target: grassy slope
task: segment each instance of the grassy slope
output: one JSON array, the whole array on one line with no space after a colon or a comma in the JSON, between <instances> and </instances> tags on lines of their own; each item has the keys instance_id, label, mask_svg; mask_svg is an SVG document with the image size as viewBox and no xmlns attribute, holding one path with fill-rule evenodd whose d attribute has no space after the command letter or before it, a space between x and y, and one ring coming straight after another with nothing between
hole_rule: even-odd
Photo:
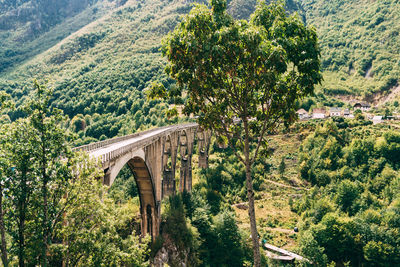
<instances>
[{"instance_id":1,"label":"grassy slope","mask_svg":"<svg viewBox=\"0 0 400 267\"><path fill-rule=\"evenodd\" d=\"M259 231L261 238L265 238L267 242L290 250L297 246L296 234L293 230L300 217L295 213L291 211L289 204L289 199L297 200L307 189L307 185L303 183L299 180L297 166L297 158L298 148L301 143L300 136L308 135L309 131L305 130L301 134L297 133L280 134L269 136L268 141L274 152L267 162L271 167L270 171L264 174L265 180L261 186L262 192L256 194L256 212ZM234 207L237 215L240 227L249 231L248 211ZM283 156L286 167L283 175L279 174L278 167Z\"/></svg>"}]
</instances>

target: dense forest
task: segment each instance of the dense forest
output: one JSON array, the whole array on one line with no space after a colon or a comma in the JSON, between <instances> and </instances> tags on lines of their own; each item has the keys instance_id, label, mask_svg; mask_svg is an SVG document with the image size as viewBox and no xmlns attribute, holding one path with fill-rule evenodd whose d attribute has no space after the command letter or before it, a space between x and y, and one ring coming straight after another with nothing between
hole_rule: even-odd
<instances>
[{"instance_id":1,"label":"dense forest","mask_svg":"<svg viewBox=\"0 0 400 267\"><path fill-rule=\"evenodd\" d=\"M400 236L398 232L400 219L399 200L400 182L399 178L400 136L398 131L388 126L362 126L363 122L361 117L361 126L345 120L328 121L316 127L314 132L304 140L299 150L299 170L301 178L309 182L314 186L301 200L292 204L291 208L301 215L301 227L303 231L299 241L300 247L305 254L311 257L322 266L332 261L344 264L348 262L352 266L367 264L373 266L394 266L399 263Z\"/></svg>"}]
</instances>

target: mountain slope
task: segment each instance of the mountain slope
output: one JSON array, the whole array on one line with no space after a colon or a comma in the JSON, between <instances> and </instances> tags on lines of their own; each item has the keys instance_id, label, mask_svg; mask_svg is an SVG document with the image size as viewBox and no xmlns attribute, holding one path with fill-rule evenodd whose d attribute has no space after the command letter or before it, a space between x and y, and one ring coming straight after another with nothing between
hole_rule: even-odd
<instances>
[{"instance_id":1,"label":"mountain slope","mask_svg":"<svg viewBox=\"0 0 400 267\"><path fill-rule=\"evenodd\" d=\"M151 0L144 3L137 1L129 1L120 7L113 10L108 14L77 31L51 48L23 64L3 73L0 77L0 90L4 90L12 95L17 102L17 106L24 102L30 89L32 79L49 80L48 84L54 88L54 96L53 105L63 110L78 125L77 132L82 137L105 138L134 131L142 126L163 125L168 119L163 115L166 105L156 101L145 101L142 90L148 86L151 81L156 79L161 80L167 85L171 82L163 73L165 62L160 53L159 49L162 37L173 28L179 20L180 14L188 12L191 7L190 3L179 1L170 2ZM18 110L12 114L12 118L18 117L22 111Z\"/></svg>"},{"instance_id":2,"label":"mountain slope","mask_svg":"<svg viewBox=\"0 0 400 267\"><path fill-rule=\"evenodd\" d=\"M0 74L7 70L27 60L51 47L64 38L93 21L101 17L120 4L120 2L111 2L92 0L28 0L16 1L0 0Z\"/></svg>"},{"instance_id":3,"label":"mountain slope","mask_svg":"<svg viewBox=\"0 0 400 267\"><path fill-rule=\"evenodd\" d=\"M33 79L45 80L55 90L53 105L64 110L83 142L132 132L139 128L168 123L164 111L168 106L158 101L145 101L143 91L153 80L160 80L167 86L173 86L173 82L165 76L163 70L165 62L159 51L162 37L178 23L181 15L186 14L192 8L192 1L135 0L123 1L100 0L96 1L84 1L75 8L67 8L65 13L56 15L57 19L45 19L50 11L42 10L43 27L36 30L36 34L26 35L26 28L36 20L36 16L28 17L28 22L14 18L5 24L4 18L31 5L32 1L24 0L18 6L4 5L0 11L0 33L1 39L0 54L14 53L14 56L0 56L0 90L5 90L14 97L18 106L26 100ZM300 7L297 2L290 0L285 3L290 10L298 10L301 16L308 24L316 27L320 39L325 80L317 91L317 100L331 106L339 103L331 97L352 99L357 98L371 99L376 95L384 95L398 84L400 64L399 35L400 4L394 0L381 1L303 0ZM254 8L255 1L231 0L228 6L229 12L238 18L247 18ZM72 5L78 0L62 0L65 6ZM11 114L12 120L21 115L22 111L18 110ZM17 36L29 36L24 39Z\"/></svg>"},{"instance_id":4,"label":"mountain slope","mask_svg":"<svg viewBox=\"0 0 400 267\"><path fill-rule=\"evenodd\" d=\"M302 3L307 23L315 26L319 37L322 51L322 63L325 73L325 81L321 87L326 94L350 94L370 99L374 94L393 89L400 79L400 23L400 2L395 0L380 1L366 0L359 1L353 0L348 1L338 0L331 1L315 0L304 0Z\"/></svg>"},{"instance_id":5,"label":"mountain slope","mask_svg":"<svg viewBox=\"0 0 400 267\"><path fill-rule=\"evenodd\" d=\"M167 78L163 70L166 62L159 52L162 37L172 30L180 20L182 15L188 13L194 4L189 1L162 1L158 0L115 2L101 0L88 6L81 12L52 27L44 34L32 39L32 43L46 42L45 37L50 36L57 43L40 53L32 53L32 58L21 63L14 61L12 65L0 74L0 90L4 90L13 96L19 107L27 99L32 79L47 80L49 85L55 88L53 106L63 110L70 118L83 142L88 142L92 140L84 137L103 138L132 132L141 127L148 127L152 125L162 125L168 121L164 112L168 106L158 101L146 101L142 90L155 80L160 80L167 86L173 85L173 81ZM93 9L102 10L102 15L92 22L80 28L62 40L54 38L56 32L63 31L67 24L78 25L81 17L90 16ZM246 9L238 9L243 3L239 0L234 0L229 2L229 10L238 17L244 17L251 13L255 2ZM22 111L18 110L10 115L14 119L22 115Z\"/></svg>"}]
</instances>

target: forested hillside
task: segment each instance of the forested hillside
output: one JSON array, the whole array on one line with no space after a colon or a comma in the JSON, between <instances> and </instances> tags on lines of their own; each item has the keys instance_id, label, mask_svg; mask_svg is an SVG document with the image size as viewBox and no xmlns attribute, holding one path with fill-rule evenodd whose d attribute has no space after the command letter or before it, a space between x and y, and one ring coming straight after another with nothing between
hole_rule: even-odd
<instances>
[{"instance_id":1,"label":"forested hillside","mask_svg":"<svg viewBox=\"0 0 400 267\"><path fill-rule=\"evenodd\" d=\"M322 53L322 63L325 80L322 87L324 93L334 95L356 95L372 100L373 94L387 91L398 85L400 77L400 23L400 2L395 0L381 1L371 1L367 0L359 1L354 0L348 1L336 0L332 1L314 0L304 0L302 3L307 23L315 26L319 37Z\"/></svg>"},{"instance_id":2,"label":"forested hillside","mask_svg":"<svg viewBox=\"0 0 400 267\"><path fill-rule=\"evenodd\" d=\"M21 105L25 100L33 79L48 81L48 85L54 88L54 97L52 105L62 109L71 120L71 125L83 140L87 136L85 142L95 139L100 139L134 131L142 126L161 125L166 121L163 111L166 105L160 105L159 101L146 102L143 91L153 79L162 80L166 85L170 83L163 74L164 62L160 54L159 49L162 36L172 29L176 25L180 14L187 12L190 8L190 4L174 2L148 1L144 3L129 1L122 6L76 32L53 47L21 65L2 73L0 80L0 88L11 94L15 99L17 106ZM10 116L14 119L22 115L22 111L18 109ZM106 5L107 1L103 2L97 5ZM57 31L58 26L51 29ZM82 12L88 12L91 7Z\"/></svg>"},{"instance_id":3,"label":"forested hillside","mask_svg":"<svg viewBox=\"0 0 400 267\"><path fill-rule=\"evenodd\" d=\"M399 84L400 76L400 52L399 48L400 38L400 3L394 0L382 1L371 1L367 0L359 1L348 1L336 0L332 1L314 0L304 0L302 1L286 1L288 7L298 12L299 16L309 25L313 25L316 29L319 37L322 54L322 64L324 76L324 81L320 87L318 100L330 104L326 98L333 96L342 100L357 98L377 103L379 98L387 94ZM251 1L237 4L242 1L231 2L231 13L240 18L246 18L252 13L246 11L256 4ZM239 4L243 9L236 8Z\"/></svg>"},{"instance_id":4,"label":"forested hillside","mask_svg":"<svg viewBox=\"0 0 400 267\"><path fill-rule=\"evenodd\" d=\"M49 86L54 88L53 106L60 108L71 120L71 126L79 135L78 144L129 133L141 127L161 126L168 121L165 115L167 105L154 101L146 102L143 90L149 86L152 81L157 80L169 87L172 81L167 78L164 73L165 60L159 50L162 37L175 27L181 16L191 9L193 2L179 1L151 1L96 1L86 2L62 1L58 4L66 9L55 14L56 9L47 7L51 2L29 1L18 4L7 3L2 7L3 29L0 33L5 36L0 52L7 56L0 57L0 88L14 97L18 108L25 101L33 80L47 81ZM247 4L239 0L229 1L229 11L237 17L247 18L254 10L255 1ZM9 116L13 120L23 115L19 108ZM297 10L298 6L292 1L288 1L288 9ZM17 14L30 10L30 15L22 19ZM33 27L38 20L43 27ZM11 20L5 18L13 16Z\"/></svg>"},{"instance_id":5,"label":"forested hillside","mask_svg":"<svg viewBox=\"0 0 400 267\"><path fill-rule=\"evenodd\" d=\"M143 99L142 90L147 87L152 80L162 80L165 85L171 84L163 75L164 60L158 51L162 37L175 26L181 15L189 11L193 3L184 1L90 1L10 1L2 0L0 8L0 90L5 90L17 99L17 104L22 103L27 93L26 85L31 83L32 79L48 80L55 90L55 106L60 107L71 119L78 115L81 119L87 115L102 114L111 114L106 124L124 120L120 116L130 110L134 116L136 112L134 102L138 99ZM299 2L286 0L286 6L290 12L297 11L305 22L316 27L321 44L324 81L317 93L318 97L316 101L335 106L339 102L330 100L332 96L346 101L355 97L376 102L398 85L400 65L399 50L399 24L400 4L396 1L332 1L306 0ZM228 0L228 11L237 18L247 19L254 10L256 1ZM104 135L108 137L118 134L121 127L117 127L112 131ZM89 131L88 136L99 138L102 134ZM161 123L154 118L148 120L154 124ZM119 110L114 107L115 103L121 103ZM17 118L21 114L15 113L11 118ZM110 101L109 93L113 95L113 101ZM86 117L86 124L90 124L90 119Z\"/></svg>"},{"instance_id":6,"label":"forested hillside","mask_svg":"<svg viewBox=\"0 0 400 267\"><path fill-rule=\"evenodd\" d=\"M14 67L23 62L48 49L60 41L89 23L99 18L119 4L112 2L97 3L97 0L86 0L82 1L78 0L69 1L65 0L47 0L41 1L25 0L19 1L1 0L0 5L0 73L4 72L6 69Z\"/></svg>"}]
</instances>

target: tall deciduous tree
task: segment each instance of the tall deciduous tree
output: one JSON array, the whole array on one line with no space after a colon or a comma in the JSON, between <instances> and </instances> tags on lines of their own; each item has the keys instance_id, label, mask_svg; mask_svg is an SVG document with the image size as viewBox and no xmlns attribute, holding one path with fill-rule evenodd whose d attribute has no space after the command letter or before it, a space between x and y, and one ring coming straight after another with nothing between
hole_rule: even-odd
<instances>
[{"instance_id":1,"label":"tall deciduous tree","mask_svg":"<svg viewBox=\"0 0 400 267\"><path fill-rule=\"evenodd\" d=\"M32 135L31 127L26 119L21 119L9 126L9 129L3 140L2 148L8 161L5 169L6 185L7 191L6 195L10 206L7 213L8 221L7 219L9 232L14 241L12 245L17 253L19 266L25 266L26 263L27 251L35 242L35 238L32 234L32 229L28 221L33 221L35 216L32 207L32 196L36 186L36 181L33 173L33 163L30 158L33 152L33 148L29 140Z\"/></svg>"},{"instance_id":2,"label":"tall deciduous tree","mask_svg":"<svg viewBox=\"0 0 400 267\"><path fill-rule=\"evenodd\" d=\"M4 215L3 192L3 190L7 181L6 176L6 172L8 164L8 159L5 154L6 154L4 150L5 140L6 139L2 138L0 140L0 224L1 246L0 248L1 252L1 257L3 265L6 267L8 266L8 257L6 240L5 236L6 230L5 231ZM0 116L6 110L12 106L12 102L10 100L10 96L4 92L0 91ZM7 130L6 128L6 124L3 125L0 120L0 136L4 136Z\"/></svg>"},{"instance_id":3,"label":"tall deciduous tree","mask_svg":"<svg viewBox=\"0 0 400 267\"><path fill-rule=\"evenodd\" d=\"M42 238L41 266L47 266L47 256L54 225L57 221L61 219L59 207L59 202L65 193L67 182L70 176L65 159L71 155L67 141L69 137L68 133L58 124L63 120L61 111L51 108L49 103L52 92L36 82L34 84L35 91L32 97L32 101L28 103L26 109L29 115L29 120L33 133L30 142L34 148L30 156L34 164L33 174L40 186L40 192L37 199L41 201L36 201L37 209L42 209L40 213L40 223L38 235Z\"/></svg>"},{"instance_id":4,"label":"tall deciduous tree","mask_svg":"<svg viewBox=\"0 0 400 267\"><path fill-rule=\"evenodd\" d=\"M34 89L31 99L24 107L28 117L24 119L20 119L8 125L8 129L2 133L2 140L0 144L0 156L7 159L2 169L1 174L7 184L7 200L10 206L7 213L8 230L13 240L12 244L17 252L19 266L24 266L27 262L47 266L48 249L55 222L62 220L62 210L60 206L60 200L63 196L67 187L67 181L71 176L68 170L68 163L67 159L70 155L67 143L69 135L61 126L62 116L59 110L49 108L49 100L52 93L44 87L35 82Z\"/></svg>"},{"instance_id":5,"label":"tall deciduous tree","mask_svg":"<svg viewBox=\"0 0 400 267\"><path fill-rule=\"evenodd\" d=\"M177 27L163 40L162 51L169 61L165 71L177 81L177 87L168 91L160 84L153 84L150 96L163 96L169 98L174 98L183 94L187 95L184 111L187 115L192 114L197 115L199 124L206 129L212 129L217 135L224 136L235 150L238 158L246 167L246 183L255 267L260 265L260 255L254 205L254 196L251 172L252 167L260 151L266 148L265 133L274 129L281 123L289 124L296 119L295 108L298 99L313 93L314 86L321 81L319 51L315 30L305 26L297 16L288 16L281 4L275 3L268 5L263 2L259 3L249 22L242 20L236 21L226 13L226 0L211 0L211 10L204 5L196 5Z\"/></svg>"}]
</instances>

